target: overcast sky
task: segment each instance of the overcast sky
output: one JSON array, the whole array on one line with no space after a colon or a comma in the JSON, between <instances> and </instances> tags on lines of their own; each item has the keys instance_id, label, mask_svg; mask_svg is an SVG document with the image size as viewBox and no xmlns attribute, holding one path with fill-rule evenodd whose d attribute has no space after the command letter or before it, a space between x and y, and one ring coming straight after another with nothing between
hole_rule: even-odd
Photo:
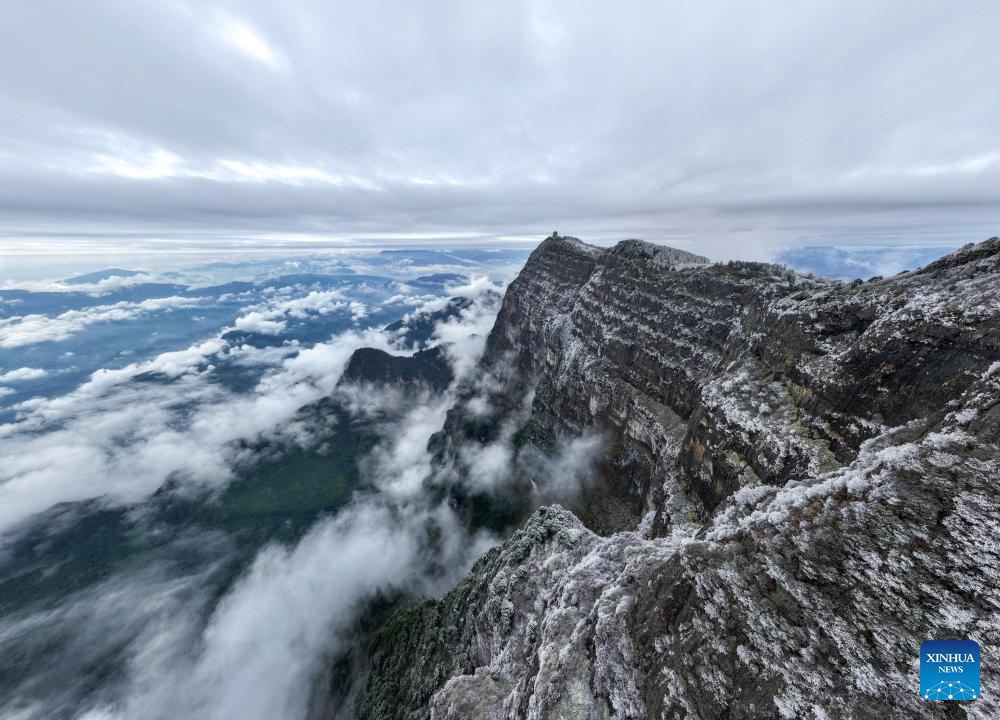
<instances>
[{"instance_id":1,"label":"overcast sky","mask_svg":"<svg viewBox=\"0 0 1000 720\"><path fill-rule=\"evenodd\" d=\"M760 254L773 245L857 243L956 243L1000 233L1000 4L993 0L956 3L914 1L746 2L462 2L135 0L5 2L0 24L0 250L45 250L86 243L124 247L227 244L244 238L267 243L427 240L458 243L542 236L554 229L599 241L635 235L701 250L715 256Z\"/></svg>"}]
</instances>

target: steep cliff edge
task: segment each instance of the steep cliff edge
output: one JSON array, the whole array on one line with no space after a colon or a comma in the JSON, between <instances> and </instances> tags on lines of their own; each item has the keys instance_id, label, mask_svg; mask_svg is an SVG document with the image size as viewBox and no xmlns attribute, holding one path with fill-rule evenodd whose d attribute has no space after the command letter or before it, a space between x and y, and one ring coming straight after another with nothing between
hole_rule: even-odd
<instances>
[{"instance_id":1,"label":"steep cliff edge","mask_svg":"<svg viewBox=\"0 0 1000 720\"><path fill-rule=\"evenodd\" d=\"M547 500L561 500L586 521L560 508L542 508L506 543L485 556L452 593L396 615L372 643L364 675L356 680L356 711L362 718L996 717L996 648L1000 639L1000 509L996 497L1000 452L1000 239L969 246L916 272L849 284L804 277L779 266L754 263L711 264L695 255L632 240L603 251L556 235L540 245L508 290L488 343L481 382L466 388L435 443L457 510L467 513L471 497L518 498L523 512ZM923 639L970 636L983 646L983 697L972 703L927 703L917 695L918 649ZM588 434L601 439L598 485L561 499L534 458ZM513 448L511 475L504 484L483 486L469 448L502 443Z\"/></svg>"}]
</instances>

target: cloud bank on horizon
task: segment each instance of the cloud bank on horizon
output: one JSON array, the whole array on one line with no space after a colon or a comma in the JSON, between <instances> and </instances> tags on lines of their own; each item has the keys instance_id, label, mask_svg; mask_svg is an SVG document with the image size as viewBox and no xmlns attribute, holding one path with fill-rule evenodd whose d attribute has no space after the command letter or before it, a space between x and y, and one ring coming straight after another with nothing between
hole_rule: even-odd
<instances>
[{"instance_id":1,"label":"cloud bank on horizon","mask_svg":"<svg viewBox=\"0 0 1000 720\"><path fill-rule=\"evenodd\" d=\"M631 1L586 9L562 0L469 5L448 0L409 4L377 2L332 5L305 0L96 2L14 3L0 18L0 224L0 251L12 254L56 248L149 248L421 240L464 244L545 235L554 227L597 242L635 235L724 257L765 255L776 246L843 243L954 245L996 234L1000 181L999 95L992 91L1000 66L994 43L1000 4L975 0L960 7L921 0L860 2L651 4Z\"/></svg>"}]
</instances>

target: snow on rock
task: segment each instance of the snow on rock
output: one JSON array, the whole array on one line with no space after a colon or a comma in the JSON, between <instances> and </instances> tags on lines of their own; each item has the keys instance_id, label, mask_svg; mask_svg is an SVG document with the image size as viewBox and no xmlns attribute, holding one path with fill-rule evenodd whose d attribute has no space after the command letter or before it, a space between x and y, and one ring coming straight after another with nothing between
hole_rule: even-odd
<instances>
[{"instance_id":1,"label":"snow on rock","mask_svg":"<svg viewBox=\"0 0 1000 720\"><path fill-rule=\"evenodd\" d=\"M399 613L377 634L355 689L357 715L374 718L603 718L825 718L998 717L1000 685L1000 503L1000 238L968 247L925 268L892 278L847 284L799 276L782 268L752 263L714 264L634 240L604 251L556 235L542 243L507 292L481 368L490 377L495 427L519 427L511 461L569 438L599 433L606 438L602 493L590 492L578 516L558 505L538 508L506 543L488 552L452 592ZM926 703L918 694L919 644L931 638L972 638L982 645L983 696L972 703ZM465 445L490 441L479 414L471 431L471 393L452 410L439 446L438 462L456 463ZM563 505L580 508L579 497L566 496ZM533 493L541 478L517 491Z\"/></svg>"}]
</instances>

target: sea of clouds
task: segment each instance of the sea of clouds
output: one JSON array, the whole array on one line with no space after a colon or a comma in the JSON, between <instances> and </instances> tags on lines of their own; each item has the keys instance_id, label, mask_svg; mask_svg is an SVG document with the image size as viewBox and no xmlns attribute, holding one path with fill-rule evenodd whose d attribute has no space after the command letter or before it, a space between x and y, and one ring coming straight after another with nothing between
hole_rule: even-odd
<instances>
[{"instance_id":1,"label":"sea of clouds","mask_svg":"<svg viewBox=\"0 0 1000 720\"><path fill-rule=\"evenodd\" d=\"M18 539L32 532L56 547L62 531L94 513L122 510L142 555L124 560L103 580L0 614L0 652L43 647L45 663L22 670L0 707L0 718L114 718L305 718L313 688L373 593L400 591L426 596L442 593L498 538L485 533L469 536L448 504L428 494L425 481L436 472L428 446L462 389L490 384L477 367L498 309L503 285L485 276L471 276L468 282L431 295L405 286L385 303L398 305L406 318L443 309L451 296L470 300L462 311L437 323L430 343L444 343L456 378L446 391L346 385L339 382L353 350L365 346L403 354L417 349L398 333L363 323L367 312L338 291L277 292L253 299L230 326L187 347L93 373L70 393L20 401L15 421L0 425L0 567ZM269 542L232 578L238 540L219 529L191 527L174 533L153 516L148 503L165 489L207 501L234 479L234 468L249 461L262 439L307 447L316 440L299 409L334 395L354 416L376 423L379 440L358 461L366 484L339 513L322 515L295 543ZM260 347L226 334L239 329L280 336L289 321L350 312L353 326L313 345L290 340ZM97 311L82 316L23 319L7 325L12 339L82 332ZM510 469L510 431L472 457L484 485L501 484ZM559 483L584 472L594 443L550 460L546 471ZM220 367L253 367L259 379L249 392L219 382ZM26 366L5 371L2 381L10 384L44 377L46 370ZM55 549L43 572L60 574L60 558ZM436 528L433 554L428 544L428 527Z\"/></svg>"}]
</instances>

